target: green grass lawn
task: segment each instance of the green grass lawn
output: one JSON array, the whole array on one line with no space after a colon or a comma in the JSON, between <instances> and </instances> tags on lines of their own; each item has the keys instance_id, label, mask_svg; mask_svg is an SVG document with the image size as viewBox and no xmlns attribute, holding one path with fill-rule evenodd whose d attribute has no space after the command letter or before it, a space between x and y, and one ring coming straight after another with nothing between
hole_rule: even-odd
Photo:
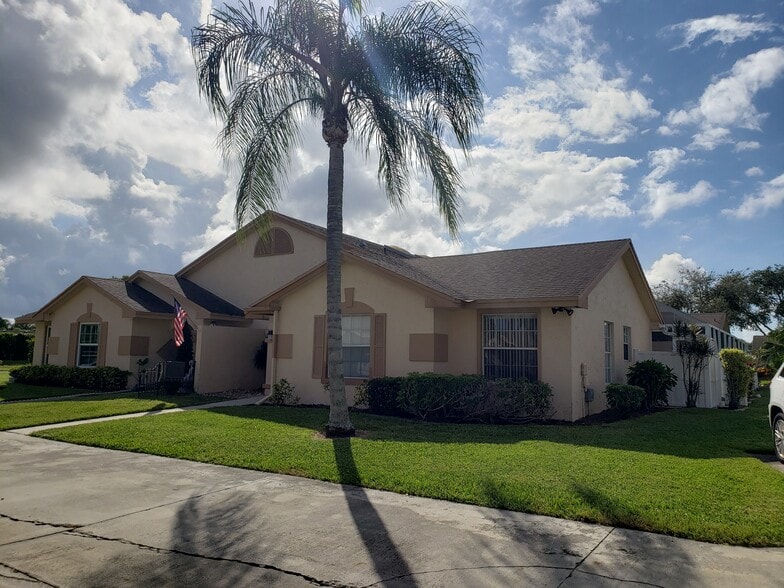
<instances>
[{"instance_id":1,"label":"green grass lawn","mask_svg":"<svg viewBox=\"0 0 784 588\"><path fill-rule=\"evenodd\" d=\"M12 383L0 388L0 401L25 400L41 398L46 398L79 394L97 394L96 390L90 390L70 388L64 388Z\"/></svg>"},{"instance_id":2,"label":"green grass lawn","mask_svg":"<svg viewBox=\"0 0 784 588\"><path fill-rule=\"evenodd\" d=\"M225 408L87 425L42 432L38 436L72 442L289 474L404 493L632 528L715 542L755 546L784 546L784 476L746 452L771 452L770 433L765 420L765 397L745 411L690 409L672 410L608 425L583 426L558 425L502 426L431 424L353 413L352 418L361 435L352 439L326 440L319 433L327 418L326 409L262 407Z\"/></svg>"},{"instance_id":3,"label":"green grass lawn","mask_svg":"<svg viewBox=\"0 0 784 588\"><path fill-rule=\"evenodd\" d=\"M7 385L10 377L10 370L11 370L22 365L27 365L19 362L4 362L3 365L0 365L0 389Z\"/></svg>"},{"instance_id":4,"label":"green grass lawn","mask_svg":"<svg viewBox=\"0 0 784 588\"><path fill-rule=\"evenodd\" d=\"M159 410L212 402L221 400L220 398L195 395L157 396L145 396L137 397L135 393L119 394L98 394L75 399L68 399L47 401L19 402L0 404L0 430L5 430L47 424L132 413ZM49 388L54 391L63 389Z\"/></svg>"},{"instance_id":5,"label":"green grass lawn","mask_svg":"<svg viewBox=\"0 0 784 588\"><path fill-rule=\"evenodd\" d=\"M15 383L9 384L10 372L13 369L22 365L27 365L23 362L11 362L11 364L6 363L0 366L0 401L33 399L94 392L95 391L67 388L58 388Z\"/></svg>"}]
</instances>

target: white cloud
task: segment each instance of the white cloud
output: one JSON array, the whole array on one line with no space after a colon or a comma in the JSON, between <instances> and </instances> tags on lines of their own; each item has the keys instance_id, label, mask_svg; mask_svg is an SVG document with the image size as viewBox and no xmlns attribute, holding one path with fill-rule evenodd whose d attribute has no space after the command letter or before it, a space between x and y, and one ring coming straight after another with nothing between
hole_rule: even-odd
<instances>
[{"instance_id":1,"label":"white cloud","mask_svg":"<svg viewBox=\"0 0 784 588\"><path fill-rule=\"evenodd\" d=\"M86 215L96 200L106 200L111 197L112 183L105 172L97 173L91 171L78 159L62 150L46 147L43 152L43 159L20 167L0 181L0 217L12 217L47 222L59 215L80 217ZM24 198L17 197L24 193Z\"/></svg>"},{"instance_id":2,"label":"white cloud","mask_svg":"<svg viewBox=\"0 0 784 588\"><path fill-rule=\"evenodd\" d=\"M622 197L626 191L625 173L636 165L638 161L625 157L598 158L575 152L562 150L542 152L526 151L513 147L478 148L472 153L473 169L482 173L469 172L465 178L466 190L466 230L479 234L481 243L502 244L526 231L538 226L557 226L567 224L577 217L602 218L631 216L631 210Z\"/></svg>"},{"instance_id":3,"label":"white cloud","mask_svg":"<svg viewBox=\"0 0 784 588\"><path fill-rule=\"evenodd\" d=\"M641 181L640 190L646 201L642 211L653 221L659 220L671 211L701 203L715 196L715 190L711 184L703 179L699 181L686 191L681 190L676 182L669 180L664 182L664 177L670 174L673 170L684 162L685 151L677 148L667 148L649 152L649 163L651 170Z\"/></svg>"},{"instance_id":4,"label":"white cloud","mask_svg":"<svg viewBox=\"0 0 784 588\"><path fill-rule=\"evenodd\" d=\"M754 167L749 168L745 171L745 175L749 177L756 177L764 175L764 171L760 167L756 166Z\"/></svg>"},{"instance_id":5,"label":"white cloud","mask_svg":"<svg viewBox=\"0 0 784 588\"><path fill-rule=\"evenodd\" d=\"M687 109L673 110L667 116L667 126L674 127L693 124L698 125L699 129L693 140L692 146L710 150L719 145L730 141L730 130L737 127L759 131L761 122L766 115L757 111L753 103L756 94L761 90L771 87L784 73L784 48L777 47L762 50L737 61L733 66L729 74L709 85L703 93L697 105Z\"/></svg>"},{"instance_id":6,"label":"white cloud","mask_svg":"<svg viewBox=\"0 0 784 588\"><path fill-rule=\"evenodd\" d=\"M736 143L734 148L736 152L755 150L759 149L762 145L756 141L741 141Z\"/></svg>"},{"instance_id":7,"label":"white cloud","mask_svg":"<svg viewBox=\"0 0 784 588\"><path fill-rule=\"evenodd\" d=\"M694 259L685 257L679 253L675 252L673 253L663 254L658 260L654 261L650 268L645 272L649 283L653 286L665 282L671 283L677 281L680 275L681 269L693 270L702 269Z\"/></svg>"},{"instance_id":8,"label":"white cloud","mask_svg":"<svg viewBox=\"0 0 784 588\"><path fill-rule=\"evenodd\" d=\"M10 203L0 209L0 214L46 222L60 215L89 217L96 200L113 199L120 184L113 181L113 170L99 170L89 161L96 152L131 163L137 175L153 160L172 166L191 178L213 177L222 173L214 146L216 128L205 106L199 102L189 42L180 32L180 23L168 13L158 17L147 12L135 13L120 0L103 0L99 2L67 3L38 0L24 3L12 0L0 6L0 18L13 18L20 26L40 28L41 33L28 53L35 57L41 70L30 83L42 84L41 93L53 92L51 110L57 109L55 122L39 133L37 150L0 178L0 201ZM23 185L28 198L15 198ZM21 88L34 93L39 88ZM149 83L149 90L139 90Z\"/></svg>"},{"instance_id":9,"label":"white cloud","mask_svg":"<svg viewBox=\"0 0 784 588\"><path fill-rule=\"evenodd\" d=\"M769 210L775 208L784 204L784 174L783 174L767 182L762 183L758 191L755 195L747 195L737 209L725 209L721 211L725 214L740 219L752 219Z\"/></svg>"},{"instance_id":10,"label":"white cloud","mask_svg":"<svg viewBox=\"0 0 784 588\"><path fill-rule=\"evenodd\" d=\"M9 265L16 261L16 257L12 255L6 253L7 249L4 245L0 244L0 283L6 283L7 281L6 272Z\"/></svg>"},{"instance_id":11,"label":"white cloud","mask_svg":"<svg viewBox=\"0 0 784 588\"><path fill-rule=\"evenodd\" d=\"M509 45L508 54L512 73L523 78L539 72L547 65L545 55L532 49L522 41Z\"/></svg>"},{"instance_id":12,"label":"white cloud","mask_svg":"<svg viewBox=\"0 0 784 588\"><path fill-rule=\"evenodd\" d=\"M750 15L726 14L691 20L674 25L669 29L683 34L684 42L676 48L688 47L699 37L705 35L702 45L707 45L718 42L724 45L728 45L760 34L774 31L777 27L773 23L764 21L764 15Z\"/></svg>"}]
</instances>

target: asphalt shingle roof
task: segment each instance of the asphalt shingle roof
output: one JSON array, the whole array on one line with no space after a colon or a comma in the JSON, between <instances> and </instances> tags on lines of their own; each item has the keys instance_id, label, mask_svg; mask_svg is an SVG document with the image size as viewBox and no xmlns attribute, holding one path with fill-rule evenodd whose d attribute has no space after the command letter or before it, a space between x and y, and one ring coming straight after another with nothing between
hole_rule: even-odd
<instances>
[{"instance_id":1,"label":"asphalt shingle roof","mask_svg":"<svg viewBox=\"0 0 784 588\"><path fill-rule=\"evenodd\" d=\"M244 316L244 312L234 305L214 294L208 290L185 278L179 277L169 274L147 271L142 272L174 292L176 296L189 300L211 313L233 316ZM172 307L169 312L174 312Z\"/></svg>"},{"instance_id":2,"label":"asphalt shingle roof","mask_svg":"<svg viewBox=\"0 0 784 588\"><path fill-rule=\"evenodd\" d=\"M173 313L173 306L167 303L148 291L137 285L120 279L110 279L85 276L85 279L97 287L123 303L132 309L140 312Z\"/></svg>"},{"instance_id":3,"label":"asphalt shingle roof","mask_svg":"<svg viewBox=\"0 0 784 588\"><path fill-rule=\"evenodd\" d=\"M441 257L423 257L407 260L406 263L453 290L458 291L462 300L539 299L568 298L580 296L628 246L629 240L618 240L499 251Z\"/></svg>"},{"instance_id":4,"label":"asphalt shingle roof","mask_svg":"<svg viewBox=\"0 0 784 588\"><path fill-rule=\"evenodd\" d=\"M527 300L573 298L584 294L586 290L630 244L629 239L603 241L438 257L418 256L405 251L344 234L344 248L358 257L438 292L459 300ZM285 216L290 221L304 226L326 237L326 228Z\"/></svg>"}]
</instances>

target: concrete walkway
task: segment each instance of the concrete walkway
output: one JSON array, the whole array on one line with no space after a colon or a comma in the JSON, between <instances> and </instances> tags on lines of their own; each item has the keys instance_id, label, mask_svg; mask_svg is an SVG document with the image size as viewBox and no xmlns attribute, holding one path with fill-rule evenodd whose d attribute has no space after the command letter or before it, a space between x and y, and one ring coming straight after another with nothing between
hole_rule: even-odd
<instances>
[{"instance_id":1,"label":"concrete walkway","mask_svg":"<svg viewBox=\"0 0 784 588\"><path fill-rule=\"evenodd\" d=\"M263 400L266 396L253 396L237 399L183 407L118 415L81 420L35 426L9 430L6 432L28 435L40 431L90 423L148 416L220 407L243 406L257 404Z\"/></svg>"},{"instance_id":2,"label":"concrete walkway","mask_svg":"<svg viewBox=\"0 0 784 588\"><path fill-rule=\"evenodd\" d=\"M782 586L784 549L752 549L713 545L647 533L394 494L310 480L147 455L78 446L9 433L0 433L0 586L356 586L474 586L611 587L634 586Z\"/></svg>"}]
</instances>

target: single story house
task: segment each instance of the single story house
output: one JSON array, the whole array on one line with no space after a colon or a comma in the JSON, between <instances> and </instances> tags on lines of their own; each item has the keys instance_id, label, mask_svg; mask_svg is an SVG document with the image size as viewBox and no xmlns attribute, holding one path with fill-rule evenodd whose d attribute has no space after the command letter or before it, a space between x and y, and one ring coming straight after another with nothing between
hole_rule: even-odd
<instances>
[{"instance_id":1,"label":"single story house","mask_svg":"<svg viewBox=\"0 0 784 588\"><path fill-rule=\"evenodd\" d=\"M676 323L692 324L702 329L703 334L712 341L717 352L725 348L736 348L748 352L752 349L749 343L731 334L729 322L725 313L686 313L663 303L657 301L657 306L664 322L652 331L652 350L670 352L674 350L673 336Z\"/></svg>"},{"instance_id":2,"label":"single story house","mask_svg":"<svg viewBox=\"0 0 784 588\"><path fill-rule=\"evenodd\" d=\"M417 256L399 248L345 235L343 253L344 366L350 403L356 384L369 378L413 372L478 373L492 377L540 379L552 385L557 419L574 420L607 407L603 391L608 382L625 382L625 372L638 351L652 351L651 331L663 322L633 247L628 239L437 257ZM246 226L173 275L140 270L123 281L83 277L42 308L19 319L37 324L34 362L67 365L113 365L133 371L137 360L147 357L153 363L170 358L174 298L185 308L195 337L196 391L214 393L234 388L258 388L286 378L304 403L327 403L325 317L325 228L270 211L266 238ZM268 343L267 369L260 373L253 365L254 353L264 341ZM586 403L585 388L596 391L592 402Z\"/></svg>"}]
</instances>

